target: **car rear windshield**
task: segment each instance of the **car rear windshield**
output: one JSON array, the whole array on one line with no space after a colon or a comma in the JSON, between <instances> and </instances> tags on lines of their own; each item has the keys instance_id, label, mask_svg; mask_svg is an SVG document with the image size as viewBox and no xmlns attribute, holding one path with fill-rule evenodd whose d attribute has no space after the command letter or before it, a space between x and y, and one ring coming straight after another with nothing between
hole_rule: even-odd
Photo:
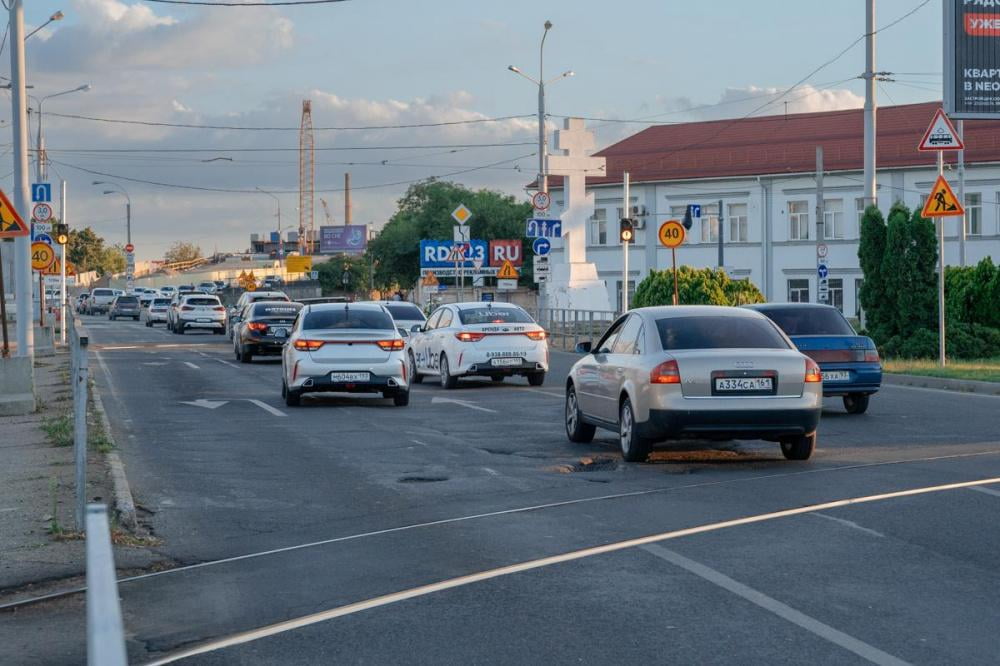
<instances>
[{"instance_id":1,"label":"car rear windshield","mask_svg":"<svg viewBox=\"0 0 1000 666\"><path fill-rule=\"evenodd\" d=\"M95 289L92 293L93 296L110 296L114 295L114 291L110 289Z\"/></svg>"},{"instance_id":2,"label":"car rear windshield","mask_svg":"<svg viewBox=\"0 0 1000 666\"><path fill-rule=\"evenodd\" d=\"M789 336L806 335L816 335L855 336L855 332L841 313L834 309L824 308L782 307L758 310L770 318Z\"/></svg>"},{"instance_id":3,"label":"car rear windshield","mask_svg":"<svg viewBox=\"0 0 1000 666\"><path fill-rule=\"evenodd\" d=\"M117 303L121 305L122 304L137 304L139 300L136 296L119 296L117 299Z\"/></svg>"},{"instance_id":4,"label":"car rear windshield","mask_svg":"<svg viewBox=\"0 0 1000 666\"><path fill-rule=\"evenodd\" d=\"M216 306L220 305L219 299L211 298L201 298L196 297L192 298L188 298L185 302L186 305L201 306Z\"/></svg>"},{"instance_id":5,"label":"car rear windshield","mask_svg":"<svg viewBox=\"0 0 1000 666\"><path fill-rule=\"evenodd\" d=\"M152 305L156 306L157 305L165 305L163 306L170 305L171 299L167 298L154 298L152 301Z\"/></svg>"},{"instance_id":6,"label":"car rear windshield","mask_svg":"<svg viewBox=\"0 0 1000 666\"><path fill-rule=\"evenodd\" d=\"M386 304L385 306L394 319L399 320L408 320L423 321L425 318L421 310L413 304L406 303L404 304Z\"/></svg>"},{"instance_id":7,"label":"car rear windshield","mask_svg":"<svg viewBox=\"0 0 1000 666\"><path fill-rule=\"evenodd\" d=\"M289 298L285 295L265 295L261 294L261 295L252 296L247 299L251 302L266 300L271 301L283 301L288 302Z\"/></svg>"},{"instance_id":8,"label":"car rear windshield","mask_svg":"<svg viewBox=\"0 0 1000 666\"><path fill-rule=\"evenodd\" d=\"M367 329L390 330L394 328L392 318L384 312L379 310L338 308L309 311L303 321L302 329Z\"/></svg>"},{"instance_id":9,"label":"car rear windshield","mask_svg":"<svg viewBox=\"0 0 1000 666\"><path fill-rule=\"evenodd\" d=\"M715 349L786 349L790 347L771 323L754 318L721 316L696 316L692 317L673 317L658 319L656 323L662 346L666 350Z\"/></svg>"},{"instance_id":10,"label":"car rear windshield","mask_svg":"<svg viewBox=\"0 0 1000 666\"><path fill-rule=\"evenodd\" d=\"M483 307L485 308L463 309L459 311L461 322L466 325L488 324L495 323L533 323L532 319L525 311L518 308L509 308Z\"/></svg>"},{"instance_id":11,"label":"car rear windshield","mask_svg":"<svg viewBox=\"0 0 1000 666\"><path fill-rule=\"evenodd\" d=\"M269 303L262 303L255 305L251 316L257 318L268 318L272 317L283 318L294 318L302 307L300 304L294 303L281 304Z\"/></svg>"}]
</instances>

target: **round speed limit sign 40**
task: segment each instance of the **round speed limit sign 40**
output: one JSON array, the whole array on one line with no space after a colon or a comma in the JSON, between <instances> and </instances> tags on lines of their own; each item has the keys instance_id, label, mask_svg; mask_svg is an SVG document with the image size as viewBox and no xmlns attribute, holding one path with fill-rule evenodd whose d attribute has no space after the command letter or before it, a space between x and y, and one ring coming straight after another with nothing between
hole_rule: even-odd
<instances>
[{"instance_id":1,"label":"round speed limit sign 40","mask_svg":"<svg viewBox=\"0 0 1000 666\"><path fill-rule=\"evenodd\" d=\"M53 249L49 244L42 242L34 242L31 246L31 265L33 270L40 271L48 269L52 264L55 259L55 253Z\"/></svg>"},{"instance_id":2,"label":"round speed limit sign 40","mask_svg":"<svg viewBox=\"0 0 1000 666\"><path fill-rule=\"evenodd\" d=\"M669 220L661 225L659 229L658 236L660 243L668 248L675 248L683 244L686 236L686 231L683 225L677 220Z\"/></svg>"}]
</instances>

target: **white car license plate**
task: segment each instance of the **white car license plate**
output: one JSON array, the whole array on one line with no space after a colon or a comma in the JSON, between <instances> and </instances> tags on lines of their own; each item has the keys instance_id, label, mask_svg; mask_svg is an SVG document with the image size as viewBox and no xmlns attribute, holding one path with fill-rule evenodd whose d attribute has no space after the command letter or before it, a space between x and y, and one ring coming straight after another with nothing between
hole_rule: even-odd
<instances>
[{"instance_id":1,"label":"white car license plate","mask_svg":"<svg viewBox=\"0 0 1000 666\"><path fill-rule=\"evenodd\" d=\"M511 358L493 358L490 363L494 366L517 366L522 365L523 359L519 357L515 357Z\"/></svg>"},{"instance_id":2,"label":"white car license plate","mask_svg":"<svg viewBox=\"0 0 1000 666\"><path fill-rule=\"evenodd\" d=\"M728 378L715 378L715 389L719 392L770 391L773 389L773 381L771 377L743 377L741 378L732 377Z\"/></svg>"},{"instance_id":3,"label":"white car license plate","mask_svg":"<svg viewBox=\"0 0 1000 666\"><path fill-rule=\"evenodd\" d=\"M287 328L274 328L273 331L273 337L283 338L287 336Z\"/></svg>"},{"instance_id":4,"label":"white car license plate","mask_svg":"<svg viewBox=\"0 0 1000 666\"><path fill-rule=\"evenodd\" d=\"M210 323L211 321L210 319L206 318L199 318L195 321L198 323Z\"/></svg>"},{"instance_id":5,"label":"white car license plate","mask_svg":"<svg viewBox=\"0 0 1000 666\"><path fill-rule=\"evenodd\" d=\"M367 382L370 378L370 373L366 372L332 372L330 376L332 382L342 383L351 382Z\"/></svg>"},{"instance_id":6,"label":"white car license plate","mask_svg":"<svg viewBox=\"0 0 1000 666\"><path fill-rule=\"evenodd\" d=\"M824 371L822 374L822 381L848 381L850 378L850 373L847 371Z\"/></svg>"}]
</instances>

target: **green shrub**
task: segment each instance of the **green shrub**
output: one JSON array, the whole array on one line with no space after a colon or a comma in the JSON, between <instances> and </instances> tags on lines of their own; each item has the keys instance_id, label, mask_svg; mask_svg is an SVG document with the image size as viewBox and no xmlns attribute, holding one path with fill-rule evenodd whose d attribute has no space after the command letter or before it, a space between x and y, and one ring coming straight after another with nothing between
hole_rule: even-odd
<instances>
[{"instance_id":1,"label":"green shrub","mask_svg":"<svg viewBox=\"0 0 1000 666\"><path fill-rule=\"evenodd\" d=\"M977 324L956 323L946 326L946 353L949 358L964 359L990 358L1000 356L1000 328L988 327ZM939 354L937 329L920 328L907 335L899 335L891 337L880 349L880 353L887 358L911 359L926 358L937 358Z\"/></svg>"},{"instance_id":2,"label":"green shrub","mask_svg":"<svg viewBox=\"0 0 1000 666\"><path fill-rule=\"evenodd\" d=\"M730 306L765 302L763 295L749 280L732 280L724 270L709 268L696 269L689 266L679 266L678 271L678 285L679 303L686 305L726 305ZM661 271L653 271L638 285L633 301L634 308L672 304L674 284L673 271L669 269Z\"/></svg>"}]
</instances>

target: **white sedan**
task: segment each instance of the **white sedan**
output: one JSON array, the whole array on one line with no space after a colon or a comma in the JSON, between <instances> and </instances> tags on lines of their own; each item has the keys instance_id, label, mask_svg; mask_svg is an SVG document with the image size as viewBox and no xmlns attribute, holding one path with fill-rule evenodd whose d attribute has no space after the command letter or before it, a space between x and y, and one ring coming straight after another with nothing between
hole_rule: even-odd
<instances>
[{"instance_id":1,"label":"white sedan","mask_svg":"<svg viewBox=\"0 0 1000 666\"><path fill-rule=\"evenodd\" d=\"M299 406L302 394L310 392L379 393L384 397L393 399L396 406L406 406L409 402L408 368L405 359L405 342L387 310L376 303L332 303L305 306L299 313L282 353L282 394L288 406Z\"/></svg>"},{"instance_id":2,"label":"white sedan","mask_svg":"<svg viewBox=\"0 0 1000 666\"><path fill-rule=\"evenodd\" d=\"M523 308L507 303L474 302L443 305L438 308L421 328L413 332L409 342L409 361L414 383L419 383L424 375L439 376L442 388L449 389L456 387L459 376L487 376L498 382L509 376L520 375L527 377L530 385L539 386L543 384L548 367L548 348L545 332Z\"/></svg>"}]
</instances>

